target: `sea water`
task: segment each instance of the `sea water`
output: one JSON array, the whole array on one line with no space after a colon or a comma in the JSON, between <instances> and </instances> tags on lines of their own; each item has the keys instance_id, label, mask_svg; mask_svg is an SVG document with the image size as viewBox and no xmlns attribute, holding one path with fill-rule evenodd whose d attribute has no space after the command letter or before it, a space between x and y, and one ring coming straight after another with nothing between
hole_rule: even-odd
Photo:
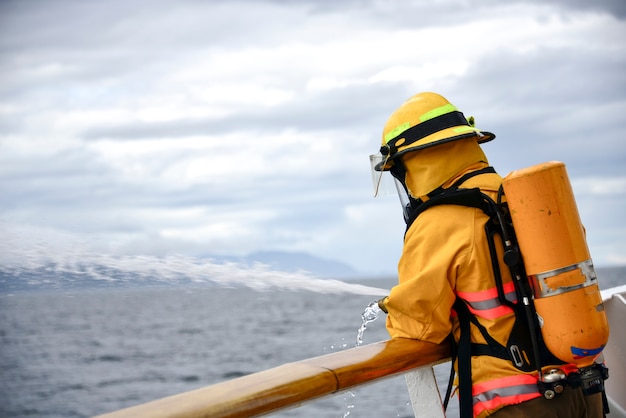
<instances>
[{"instance_id":1,"label":"sea water","mask_svg":"<svg viewBox=\"0 0 626 418\"><path fill-rule=\"evenodd\" d=\"M168 287L66 292L30 292L0 296L0 417L88 417L213 384L291 362L322 355L353 347L362 309L372 300L372 296L345 293L327 294L308 291L278 290L259 291L244 287L236 288L215 287L177 288ZM367 393L359 392L351 402L352 416L410 416L410 409L402 410L408 399L402 380L396 378L367 387ZM275 415L287 417L341 417L346 407L344 393ZM369 343L387 339L383 322L377 327L371 326L363 342Z\"/></svg>"},{"instance_id":2,"label":"sea water","mask_svg":"<svg viewBox=\"0 0 626 418\"><path fill-rule=\"evenodd\" d=\"M367 294L353 294L343 291L325 293L272 286L263 290L249 287L233 287L202 283L193 286L187 285L150 288L118 288L91 290L0 293L0 417L88 417L202 387L283 364L354 347L358 342L358 330L363 324L362 312L376 298ZM398 376L275 414L280 417L342 417L348 410L351 417L413 417L403 376ZM377 321L368 322L361 343L365 344L388 339L381 316ZM609 272L599 271L600 285L604 288L626 283L626 274L623 269ZM444 389L450 364L444 364L435 369L440 388ZM363 281L367 288L389 289L394 283L393 279L375 282ZM456 401L452 400L450 416L455 416Z\"/></svg>"}]
</instances>

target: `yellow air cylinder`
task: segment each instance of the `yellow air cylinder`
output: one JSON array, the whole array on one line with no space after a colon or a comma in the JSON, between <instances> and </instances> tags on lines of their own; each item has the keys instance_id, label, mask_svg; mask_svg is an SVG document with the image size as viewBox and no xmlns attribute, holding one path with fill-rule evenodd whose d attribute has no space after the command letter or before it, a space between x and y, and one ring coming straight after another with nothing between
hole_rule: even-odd
<instances>
[{"instance_id":1,"label":"yellow air cylinder","mask_svg":"<svg viewBox=\"0 0 626 418\"><path fill-rule=\"evenodd\" d=\"M503 187L526 271L534 292L534 302L546 347L558 358L581 367L590 366L608 342L609 328L599 289L596 275L588 248L571 186L564 163L554 161L511 172L503 179Z\"/></svg>"}]
</instances>

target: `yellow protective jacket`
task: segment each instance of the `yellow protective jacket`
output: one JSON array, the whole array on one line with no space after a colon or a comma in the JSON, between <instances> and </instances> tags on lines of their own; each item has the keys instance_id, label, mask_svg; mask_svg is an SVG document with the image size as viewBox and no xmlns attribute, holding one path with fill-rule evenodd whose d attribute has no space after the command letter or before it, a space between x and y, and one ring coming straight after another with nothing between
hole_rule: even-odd
<instances>
[{"instance_id":1,"label":"yellow protective jacket","mask_svg":"<svg viewBox=\"0 0 626 418\"><path fill-rule=\"evenodd\" d=\"M385 304L388 311L387 328L390 336L418 339L441 344L454 331L455 341L459 340L460 332L458 319L453 311L453 305L457 296L461 297L492 337L505 347L515 320L513 311L499 302L484 225L488 218L481 209L455 205L436 205L421 213L406 233L403 250L398 266L399 284L393 287ZM506 360L484 355L472 357L472 384L474 417L485 417L506 405L515 404L541 396L537 387L537 373L522 373ZM414 156L405 160L408 171L422 163L418 178L407 179L407 184L412 193L421 187L424 193L441 185L448 186L465 174L487 166L486 158L476 143L457 141L421 156L422 160L416 162ZM478 187L495 200L502 178L497 174L481 174L467 180L461 187L466 188ZM509 296L514 297L514 289L507 266L500 262L505 291ZM441 159L447 167L431 167L422 159L432 157ZM479 331L472 326L471 342L486 343ZM446 182L440 182L442 174L448 177ZM444 173L457 170L452 176Z\"/></svg>"}]
</instances>

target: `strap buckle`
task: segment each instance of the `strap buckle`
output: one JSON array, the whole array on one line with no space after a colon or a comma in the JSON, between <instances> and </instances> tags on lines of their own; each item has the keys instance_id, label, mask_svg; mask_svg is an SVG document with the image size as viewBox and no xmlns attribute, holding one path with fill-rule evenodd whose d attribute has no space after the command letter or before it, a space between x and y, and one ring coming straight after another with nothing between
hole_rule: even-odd
<instances>
[{"instance_id":1,"label":"strap buckle","mask_svg":"<svg viewBox=\"0 0 626 418\"><path fill-rule=\"evenodd\" d=\"M564 391L565 386L568 382L568 376L560 369L550 369L547 373L543 373L538 383L539 392L548 400L556 398L559 395Z\"/></svg>"}]
</instances>

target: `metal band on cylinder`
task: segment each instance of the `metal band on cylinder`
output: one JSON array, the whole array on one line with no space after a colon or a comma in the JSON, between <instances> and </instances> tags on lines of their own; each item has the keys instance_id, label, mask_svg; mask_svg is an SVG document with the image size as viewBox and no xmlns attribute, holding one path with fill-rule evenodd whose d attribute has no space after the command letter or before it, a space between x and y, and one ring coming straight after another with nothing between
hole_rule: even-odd
<instances>
[{"instance_id":1,"label":"metal band on cylinder","mask_svg":"<svg viewBox=\"0 0 626 418\"><path fill-rule=\"evenodd\" d=\"M591 259L585 261L539 274L528 276L532 283L535 297L538 298L553 296L585 287L597 284L597 276ZM579 273L583 281L579 283L572 284L568 280L568 284L559 284L555 285L553 278L565 274L573 275Z\"/></svg>"}]
</instances>

